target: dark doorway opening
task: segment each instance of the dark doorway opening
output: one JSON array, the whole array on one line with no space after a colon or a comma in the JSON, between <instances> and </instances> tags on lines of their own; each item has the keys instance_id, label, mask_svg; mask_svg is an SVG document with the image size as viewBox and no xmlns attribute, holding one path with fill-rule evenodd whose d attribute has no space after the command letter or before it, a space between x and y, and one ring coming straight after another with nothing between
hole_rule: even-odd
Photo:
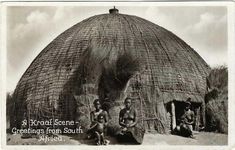
<instances>
[{"instance_id":1,"label":"dark doorway opening","mask_svg":"<svg viewBox=\"0 0 235 150\"><path fill-rule=\"evenodd\" d=\"M181 116L184 114L185 108L187 105L187 103L183 101L177 101L175 100L172 102L168 102L166 105L167 112L169 112L171 114L171 118L170 123L171 121L171 127L174 126L172 120L176 119L175 120L176 126L179 126L181 122ZM202 111L201 113L202 104L200 103L191 102L191 108L190 108L194 113L195 115L193 127L194 130L199 131L201 126L202 126ZM175 114L172 114L172 104L173 102L174 107L174 110ZM176 118L172 118L174 115L175 117Z\"/></svg>"}]
</instances>

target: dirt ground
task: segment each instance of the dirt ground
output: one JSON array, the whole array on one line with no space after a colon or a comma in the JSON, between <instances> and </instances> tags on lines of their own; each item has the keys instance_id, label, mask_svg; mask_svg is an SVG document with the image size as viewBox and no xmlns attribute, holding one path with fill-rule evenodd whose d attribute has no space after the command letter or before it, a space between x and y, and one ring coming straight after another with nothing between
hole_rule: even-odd
<instances>
[{"instance_id":1,"label":"dirt ground","mask_svg":"<svg viewBox=\"0 0 235 150\"><path fill-rule=\"evenodd\" d=\"M156 134L146 133L144 137L144 139L142 145L227 145L227 141L228 137L226 134L213 133L207 132L201 132L196 134L195 135L196 139L181 137L182 136L173 135L167 134L169 135ZM33 138L22 139L20 134L14 135L8 134L7 137L7 144L10 145L65 145L63 144L70 145L94 145L94 141L92 140L85 139L87 140L85 140L76 136L60 135L58 135L54 138L49 139L48 141L44 141L40 140L40 138L33 137ZM123 144L123 143L119 143L115 138L111 137L105 137L110 140L110 144L114 145L118 145ZM132 144L130 143L125 143L126 144Z\"/></svg>"}]
</instances>

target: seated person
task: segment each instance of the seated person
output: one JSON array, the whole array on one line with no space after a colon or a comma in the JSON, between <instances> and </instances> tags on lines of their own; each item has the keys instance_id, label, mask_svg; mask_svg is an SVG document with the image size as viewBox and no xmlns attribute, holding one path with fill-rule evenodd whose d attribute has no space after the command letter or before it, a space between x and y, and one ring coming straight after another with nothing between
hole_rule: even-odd
<instances>
[{"instance_id":1,"label":"seated person","mask_svg":"<svg viewBox=\"0 0 235 150\"><path fill-rule=\"evenodd\" d=\"M189 108L191 107L190 98L187 101L187 106L185 108L184 113L181 117L180 131L183 136L194 138L193 133L193 129L194 119L195 117L193 116L195 116L193 111Z\"/></svg>"},{"instance_id":2,"label":"seated person","mask_svg":"<svg viewBox=\"0 0 235 150\"><path fill-rule=\"evenodd\" d=\"M126 107L122 109L119 114L119 125L121 126L121 130L116 134L119 136L121 136L120 139L123 139L124 137L128 137L128 138L131 142L133 140L139 144L143 143L142 142L145 130L143 128L137 127L137 111L132 107L131 100L130 98L126 98L124 102L125 106ZM122 136L124 136L123 138Z\"/></svg>"},{"instance_id":3,"label":"seated person","mask_svg":"<svg viewBox=\"0 0 235 150\"><path fill-rule=\"evenodd\" d=\"M120 111L119 116L119 121L120 127L121 125L124 132L127 128L134 127L137 123L137 114L136 110L131 107L131 100L130 98L126 98L124 104L125 104L125 108Z\"/></svg>"}]
</instances>

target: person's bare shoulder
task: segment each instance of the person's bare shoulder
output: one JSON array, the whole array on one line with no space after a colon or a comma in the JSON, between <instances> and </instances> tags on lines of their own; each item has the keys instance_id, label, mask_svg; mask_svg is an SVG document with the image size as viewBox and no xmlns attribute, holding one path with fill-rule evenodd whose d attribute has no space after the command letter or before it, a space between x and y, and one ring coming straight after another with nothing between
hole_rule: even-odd
<instances>
[{"instance_id":1,"label":"person's bare shoulder","mask_svg":"<svg viewBox=\"0 0 235 150\"><path fill-rule=\"evenodd\" d=\"M194 115L195 114L194 111L191 111L191 114Z\"/></svg>"},{"instance_id":2,"label":"person's bare shoulder","mask_svg":"<svg viewBox=\"0 0 235 150\"><path fill-rule=\"evenodd\" d=\"M108 115L108 112L104 110L102 112L103 115Z\"/></svg>"}]
</instances>

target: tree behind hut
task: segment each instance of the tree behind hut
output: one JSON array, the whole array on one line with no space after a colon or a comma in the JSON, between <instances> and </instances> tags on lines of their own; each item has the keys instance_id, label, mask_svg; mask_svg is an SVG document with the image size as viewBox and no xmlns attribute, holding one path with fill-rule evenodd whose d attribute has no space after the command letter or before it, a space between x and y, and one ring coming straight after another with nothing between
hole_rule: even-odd
<instances>
[{"instance_id":1,"label":"tree behind hut","mask_svg":"<svg viewBox=\"0 0 235 150\"><path fill-rule=\"evenodd\" d=\"M6 126L8 130L10 127L10 117L12 114L10 113L14 112L12 110L14 104L13 97L11 92L7 92L6 95L6 116L7 122Z\"/></svg>"}]
</instances>

